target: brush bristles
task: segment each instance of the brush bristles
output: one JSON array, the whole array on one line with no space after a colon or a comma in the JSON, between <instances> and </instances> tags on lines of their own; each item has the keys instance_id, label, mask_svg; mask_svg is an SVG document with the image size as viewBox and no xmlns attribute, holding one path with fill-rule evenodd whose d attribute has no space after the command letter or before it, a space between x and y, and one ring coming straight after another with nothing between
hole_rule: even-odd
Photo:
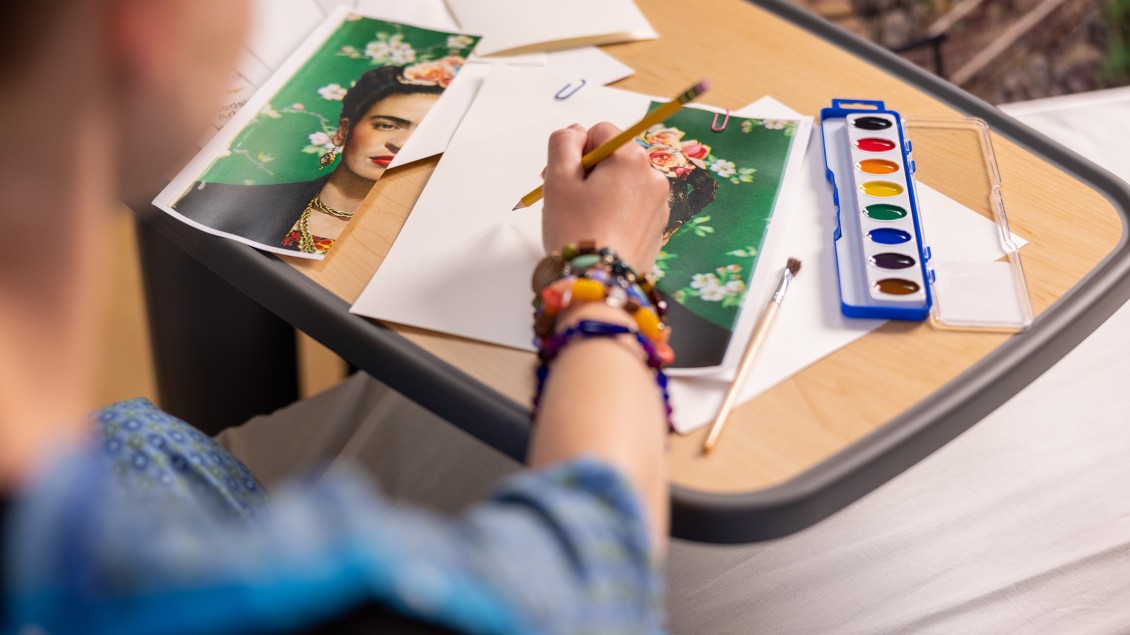
<instances>
[{"instance_id":1,"label":"brush bristles","mask_svg":"<svg viewBox=\"0 0 1130 635\"><path fill-rule=\"evenodd\" d=\"M786 268L788 269L792 276L796 276L800 269L801 265L801 261L798 259L790 257L788 258Z\"/></svg>"}]
</instances>

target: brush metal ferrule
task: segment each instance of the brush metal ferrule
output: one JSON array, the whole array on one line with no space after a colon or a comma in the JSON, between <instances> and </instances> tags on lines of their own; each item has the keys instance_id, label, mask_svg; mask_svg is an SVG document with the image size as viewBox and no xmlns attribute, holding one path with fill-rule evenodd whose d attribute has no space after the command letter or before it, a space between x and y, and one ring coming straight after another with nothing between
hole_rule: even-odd
<instances>
[{"instance_id":1,"label":"brush metal ferrule","mask_svg":"<svg viewBox=\"0 0 1130 635\"><path fill-rule=\"evenodd\" d=\"M793 277L792 271L786 268L783 273L776 289L772 297L772 301L781 304L784 298L787 288Z\"/></svg>"}]
</instances>

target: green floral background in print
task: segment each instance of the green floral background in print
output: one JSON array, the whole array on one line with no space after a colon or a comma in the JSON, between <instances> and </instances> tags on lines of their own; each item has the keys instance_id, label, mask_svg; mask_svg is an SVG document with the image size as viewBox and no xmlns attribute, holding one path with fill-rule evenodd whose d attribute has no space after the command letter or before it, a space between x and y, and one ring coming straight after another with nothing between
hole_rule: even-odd
<instances>
[{"instance_id":1,"label":"green floral background in print","mask_svg":"<svg viewBox=\"0 0 1130 635\"><path fill-rule=\"evenodd\" d=\"M455 56L465 59L477 42L477 37L429 30L351 15L339 26L242 130L236 135L224 156L217 159L198 180L209 182L254 185L309 181L320 176L319 157L333 147L330 138L337 128L344 94L363 73L378 67L390 65L403 66Z\"/></svg>"},{"instance_id":2,"label":"green floral background in print","mask_svg":"<svg viewBox=\"0 0 1130 635\"><path fill-rule=\"evenodd\" d=\"M688 170L705 170L718 184L713 200L676 230L661 251L654 271L661 291L696 315L727 331L732 331L760 253L782 180L791 142L796 130L796 121L751 119L731 116L723 132L711 131L714 113L685 107L662 124L662 130L651 129L654 145L648 146L646 132L640 141L649 151L653 165L673 179L686 178ZM655 150L664 145L677 149L673 158Z\"/></svg>"}]
</instances>

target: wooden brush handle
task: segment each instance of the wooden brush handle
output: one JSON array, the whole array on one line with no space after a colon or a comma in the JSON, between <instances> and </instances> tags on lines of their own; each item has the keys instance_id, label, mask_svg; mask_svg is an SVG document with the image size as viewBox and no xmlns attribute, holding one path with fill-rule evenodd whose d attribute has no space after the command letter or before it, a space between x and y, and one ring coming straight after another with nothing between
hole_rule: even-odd
<instances>
[{"instance_id":1,"label":"wooden brush handle","mask_svg":"<svg viewBox=\"0 0 1130 635\"><path fill-rule=\"evenodd\" d=\"M770 301L746 347L733 382L728 387L717 415L711 425L709 433L703 445L703 452L710 453L717 441L725 422L735 403L741 388L744 384L757 354L764 341L780 307L778 302Z\"/></svg>"}]
</instances>

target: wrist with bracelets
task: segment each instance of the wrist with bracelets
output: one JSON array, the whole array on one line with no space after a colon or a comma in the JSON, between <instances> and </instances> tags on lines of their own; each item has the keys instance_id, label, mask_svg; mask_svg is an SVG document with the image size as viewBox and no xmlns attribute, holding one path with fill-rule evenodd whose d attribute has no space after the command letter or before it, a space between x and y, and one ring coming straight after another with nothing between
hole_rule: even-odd
<instances>
[{"instance_id":1,"label":"wrist with bracelets","mask_svg":"<svg viewBox=\"0 0 1130 635\"><path fill-rule=\"evenodd\" d=\"M550 364L565 346L579 338L612 338L632 336L645 354L647 366L654 369L663 400L669 430L673 430L666 376L661 369L674 361L674 354L668 343L670 332L664 319L666 306L649 277L638 274L610 248L597 248L593 241L568 245L544 258L535 269L533 276L535 345L538 349L537 387L533 405L535 417ZM601 302L626 312L633 324L626 325L586 319L559 330L558 318L572 306L594 302Z\"/></svg>"},{"instance_id":2,"label":"wrist with bracelets","mask_svg":"<svg viewBox=\"0 0 1130 635\"><path fill-rule=\"evenodd\" d=\"M668 344L670 333L665 321L666 305L648 276L639 274L610 248L597 248L594 242L570 244L544 258L536 267L533 275L535 344L540 348L541 342L556 330L559 316L576 303L602 302L625 311L642 334L652 342L665 367L674 361L674 353Z\"/></svg>"}]
</instances>

